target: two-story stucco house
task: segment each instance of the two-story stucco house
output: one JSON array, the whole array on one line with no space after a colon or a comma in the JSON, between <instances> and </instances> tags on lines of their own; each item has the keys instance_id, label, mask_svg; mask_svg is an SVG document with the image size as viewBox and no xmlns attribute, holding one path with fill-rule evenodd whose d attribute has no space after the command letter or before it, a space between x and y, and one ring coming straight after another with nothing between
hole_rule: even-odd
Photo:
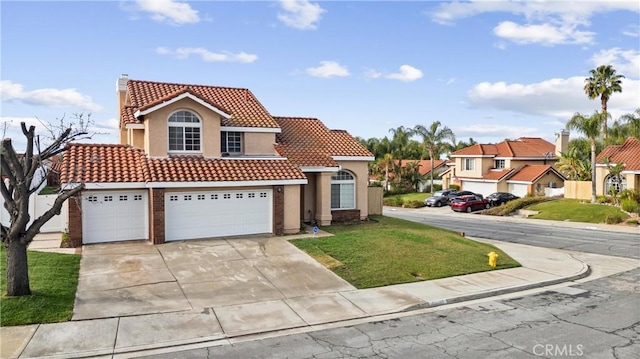
<instances>
[{"instance_id":1,"label":"two-story stucco house","mask_svg":"<svg viewBox=\"0 0 640 359\"><path fill-rule=\"evenodd\" d=\"M481 194L485 196L495 192L508 192L518 196L524 196L530 193L544 195L546 187L563 187L565 177L553 167L562 152L566 152L570 134L566 131L561 131L557 137L555 145L541 138L535 137L524 137L513 140L506 140L496 144L476 144L451 153L451 158L456 161L449 169L443 172L443 188L448 188L452 183L460 186L462 190L466 190Z\"/></svg>"},{"instance_id":2,"label":"two-story stucco house","mask_svg":"<svg viewBox=\"0 0 640 359\"><path fill-rule=\"evenodd\" d=\"M268 233L272 235L299 231L301 221L316 221L324 226L335 220L359 220L367 217L367 164L374 156L347 132L328 129L317 119L272 116L248 89L131 80L124 74L117 82L120 123L120 144L71 144L65 152L61 168L61 183L66 186L84 183L85 187L80 196L69 201L69 237L73 244L147 239L156 245L169 241Z\"/></svg>"}]
</instances>

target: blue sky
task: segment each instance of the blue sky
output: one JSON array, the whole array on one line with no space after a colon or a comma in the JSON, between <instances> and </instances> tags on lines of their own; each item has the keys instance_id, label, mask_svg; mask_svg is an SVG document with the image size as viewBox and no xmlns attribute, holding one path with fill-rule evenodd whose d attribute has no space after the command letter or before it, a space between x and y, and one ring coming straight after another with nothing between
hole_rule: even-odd
<instances>
[{"instance_id":1,"label":"blue sky","mask_svg":"<svg viewBox=\"0 0 640 359\"><path fill-rule=\"evenodd\" d=\"M317 117L329 127L348 130L352 135L368 138L388 136L390 128L440 121L453 130L459 140L471 137L484 144L522 136L538 136L551 140L575 111L588 114L600 108L598 100L588 100L582 89L589 70L601 64L611 64L625 77L622 94L614 94L608 105L614 118L640 107L640 4L636 1L576 1L523 2L503 1L443 2L321 1L191 1L157 0L149 1L63 1L59 2L1 1L1 121L8 124L7 135L20 145L19 121L38 124L35 118L48 121L75 113L91 113L100 134L95 142L116 142L117 116L115 81L123 72L133 79L249 88L272 115Z\"/></svg>"}]
</instances>

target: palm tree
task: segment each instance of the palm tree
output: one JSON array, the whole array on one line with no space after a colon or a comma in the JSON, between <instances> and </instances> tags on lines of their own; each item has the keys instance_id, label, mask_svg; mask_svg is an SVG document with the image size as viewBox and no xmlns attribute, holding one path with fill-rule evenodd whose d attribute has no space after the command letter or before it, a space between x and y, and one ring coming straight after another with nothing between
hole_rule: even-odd
<instances>
[{"instance_id":1,"label":"palm tree","mask_svg":"<svg viewBox=\"0 0 640 359\"><path fill-rule=\"evenodd\" d=\"M605 140L607 139L607 103L612 94L616 92L622 92L622 88L621 84L624 77L625 76L617 74L615 69L610 65L602 65L589 71L591 76L585 79L585 83L584 90L590 100L599 97L601 101L602 111L603 116L601 118L602 122L602 133Z\"/></svg>"},{"instance_id":2,"label":"palm tree","mask_svg":"<svg viewBox=\"0 0 640 359\"><path fill-rule=\"evenodd\" d=\"M640 139L640 108L637 108L633 113L621 115L621 119L626 122L624 125L627 129L628 136L633 137Z\"/></svg>"},{"instance_id":3,"label":"palm tree","mask_svg":"<svg viewBox=\"0 0 640 359\"><path fill-rule=\"evenodd\" d=\"M393 136L391 140L391 144L393 157L397 160L397 165L394 172L398 181L398 182L402 182L402 174L401 170L402 161L405 156L409 142L410 138L413 134L413 130L404 127L404 126L400 126L396 128L391 128L389 131Z\"/></svg>"},{"instance_id":4,"label":"palm tree","mask_svg":"<svg viewBox=\"0 0 640 359\"><path fill-rule=\"evenodd\" d=\"M436 154L450 146L455 144L455 136L451 129L445 126L440 128L441 124L439 121L435 121L427 128L421 125L416 125L414 128L414 132L422 137L424 149L428 151L430 160L430 184L431 192L433 192L434 158ZM446 144L445 140L450 140L452 144L446 145Z\"/></svg>"},{"instance_id":5,"label":"palm tree","mask_svg":"<svg viewBox=\"0 0 640 359\"><path fill-rule=\"evenodd\" d=\"M588 138L590 142L591 158L591 184L592 190L591 203L596 203L596 176L595 172L596 168L596 145L597 139L600 135L600 125L604 114L596 111L592 116L587 117L577 112L567 123L565 127L569 130L575 130L580 132Z\"/></svg>"}]
</instances>

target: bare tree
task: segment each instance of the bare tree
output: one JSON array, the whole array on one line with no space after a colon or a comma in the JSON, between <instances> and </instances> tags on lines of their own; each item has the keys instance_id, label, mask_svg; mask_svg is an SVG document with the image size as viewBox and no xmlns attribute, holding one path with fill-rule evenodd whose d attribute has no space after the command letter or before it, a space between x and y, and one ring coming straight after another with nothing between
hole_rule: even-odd
<instances>
[{"instance_id":1,"label":"bare tree","mask_svg":"<svg viewBox=\"0 0 640 359\"><path fill-rule=\"evenodd\" d=\"M3 137L0 149L2 180L0 184L0 190L4 199L4 206L9 213L10 217L9 227L1 226L1 240L6 249L6 268L7 296L22 296L31 294L28 273L27 248L43 225L55 215L59 215L64 201L78 193L84 188L83 184L67 189L62 189L50 209L31 222L29 211L29 199L41 186L47 179L47 174L50 169L45 165L47 160L63 152L67 144L71 142L91 137L88 133L88 128L91 123L90 116L85 120L82 115L75 115L75 121L67 125L63 117L58 124L46 124L41 122L46 131L42 143L39 136L35 135L35 126L27 127L25 123L21 122L21 130L26 139L26 148L24 154L18 154L13 146L12 139Z\"/></svg>"}]
</instances>

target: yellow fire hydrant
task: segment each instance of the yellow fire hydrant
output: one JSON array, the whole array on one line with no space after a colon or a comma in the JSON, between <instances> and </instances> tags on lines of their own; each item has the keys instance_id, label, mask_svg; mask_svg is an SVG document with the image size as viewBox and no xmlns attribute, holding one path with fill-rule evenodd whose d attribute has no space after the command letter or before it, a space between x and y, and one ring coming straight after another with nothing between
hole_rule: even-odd
<instances>
[{"instance_id":1,"label":"yellow fire hydrant","mask_svg":"<svg viewBox=\"0 0 640 359\"><path fill-rule=\"evenodd\" d=\"M488 263L492 268L495 268L497 265L497 260L499 256L498 254L492 251L493 252L488 253L489 260Z\"/></svg>"}]
</instances>

